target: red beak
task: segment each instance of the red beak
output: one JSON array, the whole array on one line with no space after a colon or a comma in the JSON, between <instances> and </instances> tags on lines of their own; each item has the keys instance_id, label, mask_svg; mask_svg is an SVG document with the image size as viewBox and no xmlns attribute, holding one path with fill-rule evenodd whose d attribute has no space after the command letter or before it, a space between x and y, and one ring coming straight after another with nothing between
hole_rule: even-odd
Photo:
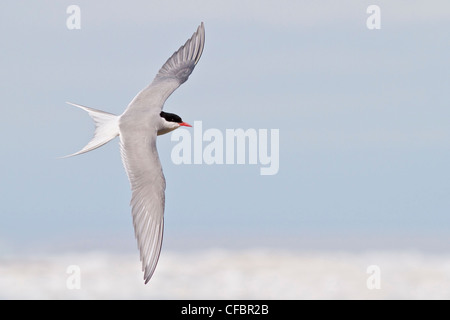
<instances>
[{"instance_id":1,"label":"red beak","mask_svg":"<svg viewBox=\"0 0 450 320\"><path fill-rule=\"evenodd\" d=\"M179 124L181 126L192 127L190 124L183 122Z\"/></svg>"}]
</instances>

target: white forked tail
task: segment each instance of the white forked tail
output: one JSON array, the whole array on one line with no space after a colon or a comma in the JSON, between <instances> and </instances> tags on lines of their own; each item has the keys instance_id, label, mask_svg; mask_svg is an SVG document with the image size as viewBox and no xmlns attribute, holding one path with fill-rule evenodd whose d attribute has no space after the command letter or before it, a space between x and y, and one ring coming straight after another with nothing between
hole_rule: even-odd
<instances>
[{"instance_id":1,"label":"white forked tail","mask_svg":"<svg viewBox=\"0 0 450 320\"><path fill-rule=\"evenodd\" d=\"M73 103L67 102L69 104L80 108L88 112L90 117L94 120L96 128L95 129L94 136L92 139L84 148L77 152L66 156L64 158L73 156L85 153L95 149L105 144L119 135L119 123L118 125L119 116L109 113Z\"/></svg>"}]
</instances>

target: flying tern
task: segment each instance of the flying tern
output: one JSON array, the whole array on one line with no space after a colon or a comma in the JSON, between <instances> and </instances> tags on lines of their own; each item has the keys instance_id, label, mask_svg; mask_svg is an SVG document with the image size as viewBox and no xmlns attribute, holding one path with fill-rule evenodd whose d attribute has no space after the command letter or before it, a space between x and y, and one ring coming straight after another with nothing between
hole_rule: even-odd
<instances>
[{"instance_id":1,"label":"flying tern","mask_svg":"<svg viewBox=\"0 0 450 320\"><path fill-rule=\"evenodd\" d=\"M120 145L121 157L131 186L132 196L130 202L134 228L140 254L145 284L149 281L155 270L160 254L162 244L164 224L165 192L166 183L156 147L156 139L158 135L162 135L172 131L182 126L191 127L177 115L162 111L165 101L180 85L187 81L202 54L205 40L205 31L203 21L192 37L171 56L161 68L152 82L135 96L120 116L69 102L67 103L85 110L94 121L96 126L93 138L83 149L66 157L82 154L100 147L118 136L120 137Z\"/></svg>"}]
</instances>

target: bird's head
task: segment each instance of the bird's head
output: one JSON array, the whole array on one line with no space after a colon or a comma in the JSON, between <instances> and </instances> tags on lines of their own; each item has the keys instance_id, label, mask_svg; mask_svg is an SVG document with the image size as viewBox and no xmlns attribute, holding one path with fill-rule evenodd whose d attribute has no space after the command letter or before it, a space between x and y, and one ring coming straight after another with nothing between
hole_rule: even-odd
<instances>
[{"instance_id":1,"label":"bird's head","mask_svg":"<svg viewBox=\"0 0 450 320\"><path fill-rule=\"evenodd\" d=\"M162 128L158 130L158 135L162 135L172 131L182 126L191 127L193 127L187 123L183 122L183 120L178 115L170 113L165 112L161 112L160 114L162 122Z\"/></svg>"}]
</instances>

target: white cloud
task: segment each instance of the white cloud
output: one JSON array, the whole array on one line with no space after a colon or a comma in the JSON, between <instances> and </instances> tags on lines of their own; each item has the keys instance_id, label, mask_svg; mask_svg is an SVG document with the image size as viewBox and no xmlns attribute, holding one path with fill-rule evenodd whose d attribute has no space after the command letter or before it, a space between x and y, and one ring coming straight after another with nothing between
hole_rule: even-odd
<instances>
[{"instance_id":1,"label":"white cloud","mask_svg":"<svg viewBox=\"0 0 450 320\"><path fill-rule=\"evenodd\" d=\"M349 253L342 252L336 253L305 253L264 250L233 251L214 250L201 252L181 253L169 252L163 253L154 276L148 285L143 284L137 255L119 254L110 254L95 252L81 254L45 256L29 258L3 259L0 268L0 299L424 299L449 299L448 280L450 259L448 255L436 255L405 252ZM381 290L369 290L366 285L368 277L367 267L376 264L380 269ZM79 267L80 289L68 289L66 283L69 276L66 269L71 264Z\"/></svg>"}]
</instances>

